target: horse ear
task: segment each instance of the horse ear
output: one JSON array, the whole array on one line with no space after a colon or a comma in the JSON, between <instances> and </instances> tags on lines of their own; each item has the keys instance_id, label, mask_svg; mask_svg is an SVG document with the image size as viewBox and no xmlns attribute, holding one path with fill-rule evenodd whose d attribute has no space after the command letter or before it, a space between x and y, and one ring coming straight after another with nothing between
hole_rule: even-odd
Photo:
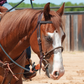
<instances>
[{"instance_id":1,"label":"horse ear","mask_svg":"<svg viewBox=\"0 0 84 84\"><path fill-rule=\"evenodd\" d=\"M44 13L44 16L45 20L48 20L49 18L50 6L50 2L46 4L44 8L44 12L43 10Z\"/></svg>"},{"instance_id":2,"label":"horse ear","mask_svg":"<svg viewBox=\"0 0 84 84\"><path fill-rule=\"evenodd\" d=\"M61 17L63 15L64 11L64 7L65 3L63 3L63 5L56 11Z\"/></svg>"}]
</instances>

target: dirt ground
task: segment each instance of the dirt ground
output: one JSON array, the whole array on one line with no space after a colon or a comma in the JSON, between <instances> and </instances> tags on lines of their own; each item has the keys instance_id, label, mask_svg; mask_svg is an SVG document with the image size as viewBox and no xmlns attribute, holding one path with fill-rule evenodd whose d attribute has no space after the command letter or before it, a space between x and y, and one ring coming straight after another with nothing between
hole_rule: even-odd
<instances>
[{"instance_id":1,"label":"dirt ground","mask_svg":"<svg viewBox=\"0 0 84 84\"><path fill-rule=\"evenodd\" d=\"M28 80L24 80L23 78L23 84L84 84L84 52L63 52L62 56L63 54L63 62L65 70L65 73L63 77L62 77L58 80L53 80L47 77L43 71L42 70L40 75L38 71L37 74L37 76L33 78L32 77L32 81ZM32 53L32 60L35 61L36 64L38 64L39 60L36 54Z\"/></svg>"}]
</instances>

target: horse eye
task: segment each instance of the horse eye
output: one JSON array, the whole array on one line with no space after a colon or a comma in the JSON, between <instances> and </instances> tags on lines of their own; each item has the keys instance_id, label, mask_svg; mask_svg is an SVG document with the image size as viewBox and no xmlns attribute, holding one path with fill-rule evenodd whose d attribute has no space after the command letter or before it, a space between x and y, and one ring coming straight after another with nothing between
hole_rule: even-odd
<instances>
[{"instance_id":1,"label":"horse eye","mask_svg":"<svg viewBox=\"0 0 84 84\"><path fill-rule=\"evenodd\" d=\"M58 33L58 31L56 29L56 33Z\"/></svg>"},{"instance_id":2,"label":"horse eye","mask_svg":"<svg viewBox=\"0 0 84 84\"><path fill-rule=\"evenodd\" d=\"M53 43L53 39L49 36L45 36L46 41L49 43Z\"/></svg>"}]
</instances>

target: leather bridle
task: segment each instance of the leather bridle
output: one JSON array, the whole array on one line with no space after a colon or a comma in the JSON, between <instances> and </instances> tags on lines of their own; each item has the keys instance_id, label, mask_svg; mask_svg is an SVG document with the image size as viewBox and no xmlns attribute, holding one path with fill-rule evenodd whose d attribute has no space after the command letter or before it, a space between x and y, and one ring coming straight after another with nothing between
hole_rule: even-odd
<instances>
[{"instance_id":1,"label":"leather bridle","mask_svg":"<svg viewBox=\"0 0 84 84\"><path fill-rule=\"evenodd\" d=\"M41 24L48 24L46 23L51 24L53 24L52 21L41 21L43 13L41 13L38 17L38 22L36 28L37 26L37 39L39 47L40 53L40 69L42 66L42 62L46 63L45 64L45 67L44 67L46 71L47 76L50 77L49 75L48 66L49 64L47 60L45 59L49 59L51 56L51 55L54 51L54 50L62 48L61 49L61 53L63 51L63 47L61 46L55 48L46 53L45 52L45 56L42 49L41 33L41 29L40 28Z\"/></svg>"}]
</instances>

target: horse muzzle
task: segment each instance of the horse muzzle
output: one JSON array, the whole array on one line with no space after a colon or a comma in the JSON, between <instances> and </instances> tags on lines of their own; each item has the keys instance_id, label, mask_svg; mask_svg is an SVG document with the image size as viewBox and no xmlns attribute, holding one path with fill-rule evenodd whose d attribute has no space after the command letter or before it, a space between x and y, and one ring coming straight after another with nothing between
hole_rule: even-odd
<instances>
[{"instance_id":1,"label":"horse muzzle","mask_svg":"<svg viewBox=\"0 0 84 84\"><path fill-rule=\"evenodd\" d=\"M58 71L54 71L51 75L49 72L48 67L44 70L46 71L46 75L50 78L56 80L57 80L63 76L65 71L63 70L62 72Z\"/></svg>"},{"instance_id":2,"label":"horse muzzle","mask_svg":"<svg viewBox=\"0 0 84 84\"><path fill-rule=\"evenodd\" d=\"M63 76L64 75L64 71L60 72L58 71L54 71L53 74L49 74L50 78L56 80L57 80Z\"/></svg>"}]
</instances>

